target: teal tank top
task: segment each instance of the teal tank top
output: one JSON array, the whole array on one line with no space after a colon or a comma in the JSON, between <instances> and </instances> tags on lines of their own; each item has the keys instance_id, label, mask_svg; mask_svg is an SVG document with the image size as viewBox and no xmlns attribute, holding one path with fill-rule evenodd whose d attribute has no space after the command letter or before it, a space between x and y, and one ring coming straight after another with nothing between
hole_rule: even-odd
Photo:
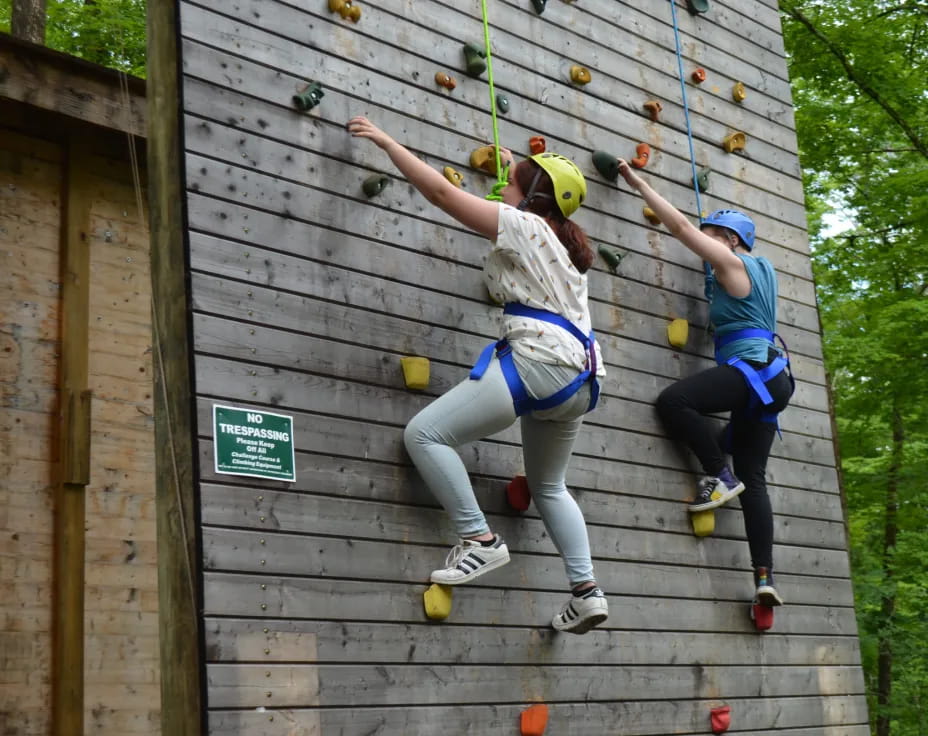
<instances>
[{"instance_id":1,"label":"teal tank top","mask_svg":"<svg viewBox=\"0 0 928 736\"><path fill-rule=\"evenodd\" d=\"M715 335L720 336L746 328L759 328L772 332L776 331L777 278L772 264L766 258L737 254L744 264L751 283L751 290L748 296L741 298L731 297L716 282L710 306L710 318L715 328ZM736 355L743 359L766 363L771 343L760 337L736 340L720 349L718 359L721 364Z\"/></svg>"}]
</instances>

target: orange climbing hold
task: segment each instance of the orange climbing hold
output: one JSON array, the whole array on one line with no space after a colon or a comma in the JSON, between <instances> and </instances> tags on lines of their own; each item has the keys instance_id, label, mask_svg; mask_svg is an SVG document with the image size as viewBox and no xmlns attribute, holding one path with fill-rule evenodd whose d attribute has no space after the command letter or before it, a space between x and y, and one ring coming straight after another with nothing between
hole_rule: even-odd
<instances>
[{"instance_id":1,"label":"orange climbing hold","mask_svg":"<svg viewBox=\"0 0 928 736\"><path fill-rule=\"evenodd\" d=\"M720 734L726 732L730 726L731 716L731 707L727 705L711 709L710 716L710 721L711 729L714 734Z\"/></svg>"},{"instance_id":2,"label":"orange climbing hold","mask_svg":"<svg viewBox=\"0 0 928 736\"><path fill-rule=\"evenodd\" d=\"M531 136L529 140L529 147L532 155L537 155L546 151L546 142L543 136Z\"/></svg>"},{"instance_id":3,"label":"orange climbing hold","mask_svg":"<svg viewBox=\"0 0 928 736\"><path fill-rule=\"evenodd\" d=\"M706 70L702 68L698 68L694 70L691 76L693 83L700 84L706 80Z\"/></svg>"},{"instance_id":4,"label":"orange climbing hold","mask_svg":"<svg viewBox=\"0 0 928 736\"><path fill-rule=\"evenodd\" d=\"M435 83L445 88L450 91L455 89L457 84L455 79L448 74L440 71L435 74Z\"/></svg>"},{"instance_id":5,"label":"orange climbing hold","mask_svg":"<svg viewBox=\"0 0 928 736\"><path fill-rule=\"evenodd\" d=\"M507 501L512 508L518 511L524 511L528 509L531 502L531 495L525 475L517 475L507 484L506 489Z\"/></svg>"},{"instance_id":6,"label":"orange climbing hold","mask_svg":"<svg viewBox=\"0 0 928 736\"><path fill-rule=\"evenodd\" d=\"M631 159L630 163L637 168L642 168L646 166L650 156L650 146L646 143L639 143L636 147L636 157Z\"/></svg>"},{"instance_id":7,"label":"orange climbing hold","mask_svg":"<svg viewBox=\"0 0 928 736\"><path fill-rule=\"evenodd\" d=\"M659 119L660 112L662 111L662 106L660 102L655 100L649 100L643 104L644 109L648 111L649 116L652 121L657 122Z\"/></svg>"},{"instance_id":8,"label":"orange climbing hold","mask_svg":"<svg viewBox=\"0 0 928 736\"><path fill-rule=\"evenodd\" d=\"M521 736L543 736L548 720L548 707L544 704L535 704L523 711L520 718L520 728Z\"/></svg>"}]
</instances>

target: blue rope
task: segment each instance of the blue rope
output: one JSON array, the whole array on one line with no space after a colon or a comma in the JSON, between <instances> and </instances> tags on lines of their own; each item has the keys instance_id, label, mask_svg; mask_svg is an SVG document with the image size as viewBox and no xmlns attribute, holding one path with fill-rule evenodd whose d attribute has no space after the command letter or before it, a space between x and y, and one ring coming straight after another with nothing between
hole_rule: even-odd
<instances>
[{"instance_id":1,"label":"blue rope","mask_svg":"<svg viewBox=\"0 0 928 736\"><path fill-rule=\"evenodd\" d=\"M702 220L702 210L693 142L692 128L690 119L683 65L681 48L675 4L675 0L669 0L671 9L679 77L681 86L683 106L684 110L692 172L697 211L697 217ZM710 264L704 261L704 270L707 277L712 275L712 269Z\"/></svg>"}]
</instances>

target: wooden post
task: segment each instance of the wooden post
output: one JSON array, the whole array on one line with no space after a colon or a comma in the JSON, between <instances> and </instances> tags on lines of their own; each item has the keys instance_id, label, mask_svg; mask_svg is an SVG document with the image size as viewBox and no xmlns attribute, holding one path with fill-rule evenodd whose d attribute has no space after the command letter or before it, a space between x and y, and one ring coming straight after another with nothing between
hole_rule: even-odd
<instances>
[{"instance_id":1,"label":"wooden post","mask_svg":"<svg viewBox=\"0 0 928 736\"><path fill-rule=\"evenodd\" d=\"M87 172L91 170L86 144L76 135L69 143L65 166L63 203L61 263L61 343L58 435L59 463L55 496L53 576L54 583L53 711L53 733L57 736L80 736L83 732L85 490L90 474L90 394L87 388L89 363L90 191Z\"/></svg>"},{"instance_id":2,"label":"wooden post","mask_svg":"<svg viewBox=\"0 0 928 736\"><path fill-rule=\"evenodd\" d=\"M192 369L187 313L186 251L183 224L186 220L184 212L183 161L180 140L181 127L177 4L172 0L151 0L148 5L149 206L150 210L155 429L160 648L161 656L162 733L178 736L193 736L206 732L206 715L201 703L201 685L205 666L202 646L197 506L192 393Z\"/></svg>"}]
</instances>

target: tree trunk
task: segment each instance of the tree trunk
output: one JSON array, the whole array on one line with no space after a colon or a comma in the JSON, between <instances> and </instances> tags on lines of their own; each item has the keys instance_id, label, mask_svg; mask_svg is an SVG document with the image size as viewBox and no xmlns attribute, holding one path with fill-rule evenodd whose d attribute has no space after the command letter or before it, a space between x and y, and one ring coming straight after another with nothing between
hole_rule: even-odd
<instances>
[{"instance_id":1,"label":"tree trunk","mask_svg":"<svg viewBox=\"0 0 928 736\"><path fill-rule=\"evenodd\" d=\"M46 0L12 0L11 35L41 45L45 45L46 25Z\"/></svg>"},{"instance_id":2,"label":"tree trunk","mask_svg":"<svg viewBox=\"0 0 928 736\"><path fill-rule=\"evenodd\" d=\"M891 736L891 720L889 709L891 701L893 678L892 669L893 661L892 634L893 630L892 621L896 602L894 574L894 557L898 528L897 522L898 504L898 476L903 460L903 452L905 437L903 422L896 398L894 396L892 416L892 444L891 461L887 473L883 560L884 591L881 602L881 609L883 625L878 640L877 694L878 710L876 722L876 736Z\"/></svg>"}]
</instances>

